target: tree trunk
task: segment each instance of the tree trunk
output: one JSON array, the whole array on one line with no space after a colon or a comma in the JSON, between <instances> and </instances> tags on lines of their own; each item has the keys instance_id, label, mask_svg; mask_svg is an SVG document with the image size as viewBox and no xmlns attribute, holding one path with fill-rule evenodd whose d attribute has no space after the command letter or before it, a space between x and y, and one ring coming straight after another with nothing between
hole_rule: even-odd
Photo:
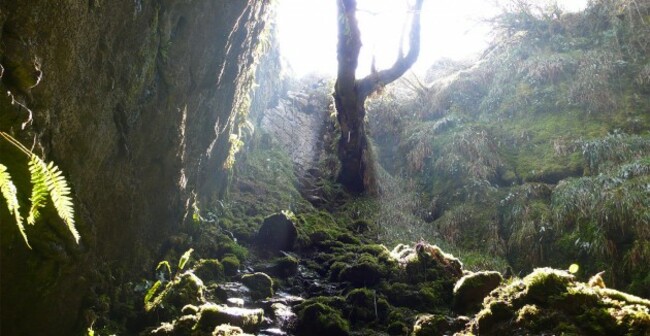
<instances>
[{"instance_id":1,"label":"tree trunk","mask_svg":"<svg viewBox=\"0 0 650 336\"><path fill-rule=\"evenodd\" d=\"M408 54L404 55L400 45L398 59L391 68L377 72L373 69L372 73L363 79L357 80L355 74L358 64L358 58L361 46L360 33L356 16L356 0L337 0L338 12L338 43L337 47L338 65L338 70L334 96L341 135L338 146L338 154L341 165L338 180L349 192L376 194L378 190L371 150L365 129L365 101L369 95L402 76L415 62L419 54L420 44L420 11L424 0L416 0L410 33Z\"/></svg>"}]
</instances>

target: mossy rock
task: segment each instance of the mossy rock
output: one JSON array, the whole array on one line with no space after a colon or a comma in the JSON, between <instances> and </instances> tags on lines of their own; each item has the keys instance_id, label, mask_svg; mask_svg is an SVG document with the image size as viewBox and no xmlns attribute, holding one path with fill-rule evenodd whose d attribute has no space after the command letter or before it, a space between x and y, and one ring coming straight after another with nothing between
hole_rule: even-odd
<instances>
[{"instance_id":1,"label":"mossy rock","mask_svg":"<svg viewBox=\"0 0 650 336\"><path fill-rule=\"evenodd\" d=\"M360 287L365 286L370 286L378 284L385 275L386 275L387 271L384 265L380 264L377 258L367 253L363 253L355 263L344 268L339 275L339 280L349 282L354 286Z\"/></svg>"},{"instance_id":2,"label":"mossy rock","mask_svg":"<svg viewBox=\"0 0 650 336\"><path fill-rule=\"evenodd\" d=\"M238 272L240 267L240 261L236 256L232 255L227 255L222 258L221 263L223 267L224 274L227 276L233 276L237 275Z\"/></svg>"},{"instance_id":3,"label":"mossy rock","mask_svg":"<svg viewBox=\"0 0 650 336\"><path fill-rule=\"evenodd\" d=\"M469 320L465 317L452 318L448 316L437 314L424 314L418 316L414 325L411 336L427 336L450 335L462 329Z\"/></svg>"},{"instance_id":4,"label":"mossy rock","mask_svg":"<svg viewBox=\"0 0 650 336\"><path fill-rule=\"evenodd\" d=\"M527 297L535 301L540 302L547 301L549 297L559 295L566 292L568 285L574 282L574 276L567 272L550 268L538 268L523 279L523 281L527 289Z\"/></svg>"},{"instance_id":5,"label":"mossy rock","mask_svg":"<svg viewBox=\"0 0 650 336\"><path fill-rule=\"evenodd\" d=\"M386 300L378 296L377 292L364 288L359 288L353 290L346 295L347 310L346 316L355 323L360 322L369 322L377 320L384 320L387 318L389 310L389 305Z\"/></svg>"},{"instance_id":6,"label":"mossy rock","mask_svg":"<svg viewBox=\"0 0 650 336\"><path fill-rule=\"evenodd\" d=\"M522 280L515 280L492 291L484 301L482 309L464 332L479 333L483 335L494 335L506 333L516 330L526 334L560 334L564 333L583 335L646 335L650 333L650 301L612 289L591 286L574 280L572 275L564 271L547 268L536 269Z\"/></svg>"},{"instance_id":7,"label":"mossy rock","mask_svg":"<svg viewBox=\"0 0 650 336\"><path fill-rule=\"evenodd\" d=\"M336 240L341 242L345 244L356 245L360 245L361 241L360 240L349 233L345 233L338 235L336 238Z\"/></svg>"},{"instance_id":8,"label":"mossy rock","mask_svg":"<svg viewBox=\"0 0 650 336\"><path fill-rule=\"evenodd\" d=\"M414 284L430 281L439 280L445 280L454 283L462 277L463 273L463 267L461 262L453 256L444 252L437 246L422 242L415 245L415 256L408 254L408 249L403 250L406 254L402 259L405 266L407 281Z\"/></svg>"},{"instance_id":9,"label":"mossy rock","mask_svg":"<svg viewBox=\"0 0 650 336\"><path fill-rule=\"evenodd\" d=\"M454 292L453 307L456 312L463 314L474 313L480 310L483 299L493 290L498 287L503 279L499 272L491 271L485 271L468 274L462 277L456 284L454 288Z\"/></svg>"},{"instance_id":10,"label":"mossy rock","mask_svg":"<svg viewBox=\"0 0 650 336\"><path fill-rule=\"evenodd\" d=\"M297 274L298 270L299 261L295 257L289 256L285 256L283 257L274 259L272 262L273 263L272 268L272 275L282 278L287 278L293 276Z\"/></svg>"},{"instance_id":11,"label":"mossy rock","mask_svg":"<svg viewBox=\"0 0 650 336\"><path fill-rule=\"evenodd\" d=\"M274 293L273 288L273 281L270 276L261 272L257 272L252 274L246 274L242 276L241 280L244 285L250 289L251 297L256 300L259 299L263 299L271 297Z\"/></svg>"},{"instance_id":12,"label":"mossy rock","mask_svg":"<svg viewBox=\"0 0 650 336\"><path fill-rule=\"evenodd\" d=\"M297 229L293 219L288 217L285 213L281 213L279 214L275 214L265 218L257 234L256 243L259 248L272 253L276 253L280 251L289 251L293 250L296 239L298 235Z\"/></svg>"},{"instance_id":13,"label":"mossy rock","mask_svg":"<svg viewBox=\"0 0 650 336\"><path fill-rule=\"evenodd\" d=\"M234 326L232 326L227 324L223 324L216 327L215 328L211 335L212 336L246 336L251 334L249 334L244 333L244 332L241 328Z\"/></svg>"},{"instance_id":14,"label":"mossy rock","mask_svg":"<svg viewBox=\"0 0 650 336\"><path fill-rule=\"evenodd\" d=\"M394 321L389 324L386 330L389 335L400 336L408 335L409 331L410 330L408 325L404 322L400 321Z\"/></svg>"},{"instance_id":15,"label":"mossy rock","mask_svg":"<svg viewBox=\"0 0 650 336\"><path fill-rule=\"evenodd\" d=\"M218 325L227 324L239 327L248 332L254 332L258 331L264 318L264 312L261 308L251 309L235 307L230 307L223 305L219 305L210 303L199 306L198 321L194 329L205 331L213 331Z\"/></svg>"},{"instance_id":16,"label":"mossy rock","mask_svg":"<svg viewBox=\"0 0 650 336\"><path fill-rule=\"evenodd\" d=\"M189 304L197 305L202 303L205 301L204 296L204 291L205 287L202 280L193 273L188 271L184 273L177 279L172 282L170 289L165 296L162 301L161 307L169 307L171 306L179 310L183 307Z\"/></svg>"},{"instance_id":17,"label":"mossy rock","mask_svg":"<svg viewBox=\"0 0 650 336\"><path fill-rule=\"evenodd\" d=\"M194 268L193 271L195 275L205 282L220 282L225 279L224 266L216 259L200 259Z\"/></svg>"},{"instance_id":18,"label":"mossy rock","mask_svg":"<svg viewBox=\"0 0 650 336\"><path fill-rule=\"evenodd\" d=\"M297 313L296 330L296 335L301 336L346 336L350 335L348 322L341 315L340 311L336 310L329 306L319 302L311 302L304 305L300 305L300 309Z\"/></svg>"}]
</instances>

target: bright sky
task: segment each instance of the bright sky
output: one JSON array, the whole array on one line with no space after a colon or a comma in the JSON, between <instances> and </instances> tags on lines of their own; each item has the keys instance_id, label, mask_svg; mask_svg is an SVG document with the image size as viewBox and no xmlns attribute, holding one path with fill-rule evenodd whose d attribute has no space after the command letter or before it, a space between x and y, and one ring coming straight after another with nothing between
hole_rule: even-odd
<instances>
[{"instance_id":1,"label":"bright sky","mask_svg":"<svg viewBox=\"0 0 650 336\"><path fill-rule=\"evenodd\" d=\"M279 38L282 53L296 74L300 76L313 72L335 75L336 71L336 25L337 21L336 0L279 0L278 19ZM423 71L439 58L446 57L456 59L467 57L480 52L486 47L489 40L489 28L480 22L481 19L494 16L499 11L494 1L480 0L456 0L452 1L426 0L422 12L421 51L418 62L414 66L414 70ZM407 0L358 0L358 14L363 44L357 75L362 76L369 72L372 54L376 54L377 68L382 69L391 65L395 60L400 37L408 9ZM561 7L568 11L578 11L586 6L587 0L557 0ZM546 0L531 1L540 3Z\"/></svg>"}]
</instances>

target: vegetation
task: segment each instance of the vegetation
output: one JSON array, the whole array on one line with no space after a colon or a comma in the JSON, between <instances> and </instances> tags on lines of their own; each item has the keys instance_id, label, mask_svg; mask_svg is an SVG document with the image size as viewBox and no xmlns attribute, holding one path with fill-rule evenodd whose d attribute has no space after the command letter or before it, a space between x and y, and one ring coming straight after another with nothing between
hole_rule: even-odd
<instances>
[{"instance_id":1,"label":"vegetation","mask_svg":"<svg viewBox=\"0 0 650 336\"><path fill-rule=\"evenodd\" d=\"M77 243L79 243L80 237L75 225L73 205L68 184L58 167L52 161L48 164L7 133L0 132L1 137L24 154L29 157L28 167L30 174L32 190L30 199L31 206L26 219L28 224L34 225L37 219L41 216L40 209L46 206L48 197L50 198L58 216L62 219ZM6 166L0 164L0 188L10 214L14 216L16 224L27 246L31 249L23 222L23 217L20 212L19 195Z\"/></svg>"},{"instance_id":2,"label":"vegetation","mask_svg":"<svg viewBox=\"0 0 650 336\"><path fill-rule=\"evenodd\" d=\"M498 37L478 62L443 60L432 66L425 80L409 77L386 89L385 94L369 102L371 134L377 136L378 160L389 174L407 176L415 193L421 195L419 218L436 231L426 237L441 237L441 245L449 244L458 256L478 251L507 258L517 273L530 271L534 266L551 265L558 267L578 261L585 271L595 273L604 269L609 283L619 286L644 283L645 273L631 267L647 260L646 248L648 220L647 161L650 155L647 86L642 78L648 61L647 45L649 5L645 2L593 1L584 13L565 13L557 6L538 6L532 2L513 1L492 21ZM647 291L635 285L638 295L648 295Z\"/></svg>"}]
</instances>

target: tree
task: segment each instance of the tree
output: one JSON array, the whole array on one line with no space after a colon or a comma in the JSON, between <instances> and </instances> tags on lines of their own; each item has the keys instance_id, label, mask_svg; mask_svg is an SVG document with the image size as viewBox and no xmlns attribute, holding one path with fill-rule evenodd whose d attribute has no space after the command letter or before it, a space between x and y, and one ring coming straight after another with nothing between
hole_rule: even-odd
<instances>
[{"instance_id":1,"label":"tree","mask_svg":"<svg viewBox=\"0 0 650 336\"><path fill-rule=\"evenodd\" d=\"M419 56L420 46L420 12L424 0L415 0L409 38L409 48L408 53L404 54L403 46L399 46L399 52L396 62L388 69L377 71L373 67L371 74L359 80L355 77L361 45L360 31L356 17L357 5L357 0L337 0L338 14L338 41L337 48L338 70L334 96L341 136L338 145L338 154L341 165L338 180L349 192L374 194L378 192L371 151L364 125L366 99L381 88L402 76L415 62Z\"/></svg>"}]
</instances>

